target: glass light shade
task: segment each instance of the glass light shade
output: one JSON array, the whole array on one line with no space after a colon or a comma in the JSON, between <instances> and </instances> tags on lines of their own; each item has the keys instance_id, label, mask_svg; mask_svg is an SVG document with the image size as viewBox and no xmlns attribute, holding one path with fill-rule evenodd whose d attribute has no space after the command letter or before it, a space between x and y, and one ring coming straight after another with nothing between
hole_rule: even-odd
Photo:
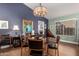
<instances>
[{"instance_id":1,"label":"glass light shade","mask_svg":"<svg viewBox=\"0 0 79 59\"><path fill-rule=\"evenodd\" d=\"M19 29L18 25L14 25L13 28L13 30L19 30Z\"/></svg>"},{"instance_id":2,"label":"glass light shade","mask_svg":"<svg viewBox=\"0 0 79 59\"><path fill-rule=\"evenodd\" d=\"M33 11L34 15L37 16L45 16L46 15L48 11L47 8L46 8L42 6L38 6L40 7L36 7Z\"/></svg>"}]
</instances>

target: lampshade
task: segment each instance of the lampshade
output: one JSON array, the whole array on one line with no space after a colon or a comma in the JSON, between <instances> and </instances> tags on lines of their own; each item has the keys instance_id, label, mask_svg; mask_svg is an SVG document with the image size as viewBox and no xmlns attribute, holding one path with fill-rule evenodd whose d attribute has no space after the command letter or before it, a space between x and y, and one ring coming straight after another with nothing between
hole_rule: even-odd
<instances>
[{"instance_id":1,"label":"lampshade","mask_svg":"<svg viewBox=\"0 0 79 59\"><path fill-rule=\"evenodd\" d=\"M13 28L13 30L19 30L19 29L18 25L14 25Z\"/></svg>"},{"instance_id":2,"label":"lampshade","mask_svg":"<svg viewBox=\"0 0 79 59\"><path fill-rule=\"evenodd\" d=\"M34 35L34 30L32 30L32 35Z\"/></svg>"},{"instance_id":3,"label":"lampshade","mask_svg":"<svg viewBox=\"0 0 79 59\"><path fill-rule=\"evenodd\" d=\"M34 15L37 16L45 16L47 13L48 12L47 8L42 6L40 2L40 6L36 7L33 11Z\"/></svg>"}]
</instances>

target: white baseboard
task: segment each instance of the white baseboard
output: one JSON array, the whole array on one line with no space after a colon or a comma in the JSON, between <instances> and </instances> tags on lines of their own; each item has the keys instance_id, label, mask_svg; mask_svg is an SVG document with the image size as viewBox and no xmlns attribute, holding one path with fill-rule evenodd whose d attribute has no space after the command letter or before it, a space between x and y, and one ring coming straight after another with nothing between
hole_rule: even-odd
<instances>
[{"instance_id":1,"label":"white baseboard","mask_svg":"<svg viewBox=\"0 0 79 59\"><path fill-rule=\"evenodd\" d=\"M59 40L62 42L70 43L78 45L79 43L78 42L74 42L63 40Z\"/></svg>"},{"instance_id":2,"label":"white baseboard","mask_svg":"<svg viewBox=\"0 0 79 59\"><path fill-rule=\"evenodd\" d=\"M3 49L11 46L9 45L4 45L6 46L1 46L1 49Z\"/></svg>"}]
</instances>

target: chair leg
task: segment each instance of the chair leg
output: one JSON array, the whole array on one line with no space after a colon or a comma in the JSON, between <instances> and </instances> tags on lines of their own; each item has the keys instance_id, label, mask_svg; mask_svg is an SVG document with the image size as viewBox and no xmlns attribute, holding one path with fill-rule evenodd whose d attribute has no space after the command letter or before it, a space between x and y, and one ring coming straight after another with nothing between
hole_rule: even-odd
<instances>
[{"instance_id":1,"label":"chair leg","mask_svg":"<svg viewBox=\"0 0 79 59\"><path fill-rule=\"evenodd\" d=\"M24 47L25 51L25 52L27 52L26 47ZM25 53L25 55L26 54L28 53Z\"/></svg>"},{"instance_id":2,"label":"chair leg","mask_svg":"<svg viewBox=\"0 0 79 59\"><path fill-rule=\"evenodd\" d=\"M48 56L49 54L49 50L48 48L46 53L47 53Z\"/></svg>"},{"instance_id":3,"label":"chair leg","mask_svg":"<svg viewBox=\"0 0 79 59\"><path fill-rule=\"evenodd\" d=\"M56 55L56 48L55 50L55 57Z\"/></svg>"},{"instance_id":4,"label":"chair leg","mask_svg":"<svg viewBox=\"0 0 79 59\"><path fill-rule=\"evenodd\" d=\"M22 46L21 48L21 57L22 55Z\"/></svg>"},{"instance_id":5,"label":"chair leg","mask_svg":"<svg viewBox=\"0 0 79 59\"><path fill-rule=\"evenodd\" d=\"M28 56L30 56L30 54L31 50L29 48L28 52Z\"/></svg>"},{"instance_id":6,"label":"chair leg","mask_svg":"<svg viewBox=\"0 0 79 59\"><path fill-rule=\"evenodd\" d=\"M59 57L59 49L57 49L57 54Z\"/></svg>"}]
</instances>

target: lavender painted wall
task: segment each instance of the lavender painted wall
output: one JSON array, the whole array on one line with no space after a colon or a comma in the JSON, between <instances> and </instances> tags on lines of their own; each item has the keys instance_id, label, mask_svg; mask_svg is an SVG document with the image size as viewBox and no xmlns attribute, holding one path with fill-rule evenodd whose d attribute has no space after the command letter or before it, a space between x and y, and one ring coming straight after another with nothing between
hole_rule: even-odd
<instances>
[{"instance_id":1,"label":"lavender painted wall","mask_svg":"<svg viewBox=\"0 0 79 59\"><path fill-rule=\"evenodd\" d=\"M45 22L48 27L48 20L45 18L35 17L32 12L32 10L28 7L21 3L8 3L10 4L6 3L0 3L0 20L7 20L9 23L9 29L5 29L1 30L0 28L0 34L9 34L9 33L13 34L14 33L12 29L13 29L13 25L18 25L20 29L20 31L18 33L22 34L22 19L25 18L29 20L33 20L34 29L37 34L38 30L38 20L41 20Z\"/></svg>"}]
</instances>

